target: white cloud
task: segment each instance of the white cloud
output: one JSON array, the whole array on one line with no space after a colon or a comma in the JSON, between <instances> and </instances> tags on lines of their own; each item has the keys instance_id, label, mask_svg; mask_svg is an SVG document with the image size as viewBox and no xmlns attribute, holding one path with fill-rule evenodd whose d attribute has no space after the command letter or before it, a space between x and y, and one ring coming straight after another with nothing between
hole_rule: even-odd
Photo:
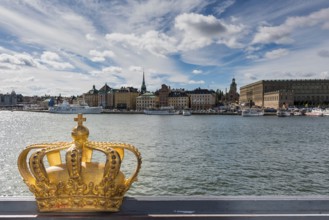
<instances>
[{"instance_id":1,"label":"white cloud","mask_svg":"<svg viewBox=\"0 0 329 220\"><path fill-rule=\"evenodd\" d=\"M205 84L205 81L203 80L196 81L192 80L190 80L189 79L188 84Z\"/></svg>"},{"instance_id":2,"label":"white cloud","mask_svg":"<svg viewBox=\"0 0 329 220\"><path fill-rule=\"evenodd\" d=\"M179 47L182 50L189 50L204 47L213 43L213 38L221 34L219 33L224 33L226 30L225 26L217 19L213 15L206 16L198 14L190 13L191 14L184 13L184 14L177 16L175 20L175 28L183 32L183 37Z\"/></svg>"},{"instance_id":3,"label":"white cloud","mask_svg":"<svg viewBox=\"0 0 329 220\"><path fill-rule=\"evenodd\" d=\"M219 5L214 8L214 10L217 12L215 13L219 15L226 11L226 9L233 5L234 5L235 1L236 0L228 0L226 1L221 1Z\"/></svg>"},{"instance_id":4,"label":"white cloud","mask_svg":"<svg viewBox=\"0 0 329 220\"><path fill-rule=\"evenodd\" d=\"M175 38L170 37L163 33L156 31L149 31L144 34L140 35L130 34L114 33L106 35L106 38L110 44L115 44L119 43L121 46L125 47L128 45L135 48L141 53L141 50L146 51L154 55L158 56L163 57L169 54L177 52L177 50L175 46L176 42Z\"/></svg>"},{"instance_id":5,"label":"white cloud","mask_svg":"<svg viewBox=\"0 0 329 220\"><path fill-rule=\"evenodd\" d=\"M115 57L115 55L113 51L107 50L102 51L94 50L90 50L88 54L92 56L91 60L95 62L103 62L107 59L105 58L111 58Z\"/></svg>"},{"instance_id":6,"label":"white cloud","mask_svg":"<svg viewBox=\"0 0 329 220\"><path fill-rule=\"evenodd\" d=\"M86 34L85 36L87 40L91 41L95 41L96 39L93 35L89 34Z\"/></svg>"},{"instance_id":7,"label":"white cloud","mask_svg":"<svg viewBox=\"0 0 329 220\"><path fill-rule=\"evenodd\" d=\"M286 7L295 3L266 3L248 4L241 10L241 4L235 4L235 1L212 1L197 0L167 1L157 0L147 1L97 1L82 1L70 3L54 1L17 1L3 0L0 5L1 22L0 27L3 37L0 43L0 88L16 87L25 92L31 89L28 94L61 93L80 94L90 89L94 83L98 88L106 82L112 87L131 86L139 88L142 80L142 66L145 70L147 88L151 91L158 89L162 83L175 86L193 84L209 84L209 80L219 81L224 77L217 77L225 72L230 73L246 63L245 69L249 73L249 78L260 78L289 73L293 76L307 76L315 73L327 73L328 69L322 62L326 61L327 54L325 45L301 56L297 55L297 50L323 43L325 29L329 29L328 13L326 9L301 17L286 17L292 14L307 13L310 9L323 7L324 3L310 3L306 1L293 7ZM282 59L275 59L289 51L273 50L266 53L264 42L286 43L297 42L298 48L291 46L289 54ZM264 21L257 34L252 36L251 32L260 21ZM208 65L207 74L190 70L196 66L201 69ZM34 81L19 82L19 79L34 79ZM308 26L315 31L309 36ZM256 44L245 45L254 39ZM203 78L193 79L198 73ZM284 20L280 26L275 22ZM304 34L302 44L300 34ZM43 86L35 87L36 82ZM284 60L289 58L290 64ZM308 60L314 60L314 65ZM271 71L271 75L264 74ZM282 67L283 62L286 68ZM298 66L303 66L304 70Z\"/></svg>"},{"instance_id":8,"label":"white cloud","mask_svg":"<svg viewBox=\"0 0 329 220\"><path fill-rule=\"evenodd\" d=\"M19 69L19 66L8 63L0 63L0 69L3 70L15 70Z\"/></svg>"},{"instance_id":9,"label":"white cloud","mask_svg":"<svg viewBox=\"0 0 329 220\"><path fill-rule=\"evenodd\" d=\"M323 24L322 28L326 30L329 30L329 22L327 22Z\"/></svg>"},{"instance_id":10,"label":"white cloud","mask_svg":"<svg viewBox=\"0 0 329 220\"><path fill-rule=\"evenodd\" d=\"M212 15L205 16L200 14L190 13L185 13L176 17L175 22L175 27L180 30L198 35L215 35L226 31L226 29L222 22Z\"/></svg>"},{"instance_id":11,"label":"white cloud","mask_svg":"<svg viewBox=\"0 0 329 220\"><path fill-rule=\"evenodd\" d=\"M54 61L59 61L60 59L59 55L56 53L48 51L45 51L41 56L41 60Z\"/></svg>"},{"instance_id":12,"label":"white cloud","mask_svg":"<svg viewBox=\"0 0 329 220\"><path fill-rule=\"evenodd\" d=\"M107 2L111 2L110 5L105 6L108 12L102 19L103 22L108 24L109 28L116 31L112 31L110 32L125 33L136 33L138 36L151 30L155 30L162 32L161 30L170 29L172 23L171 21L175 18L177 14L181 14L185 12L192 12L190 11L198 12L204 9L208 5L212 2L202 0L172 1L153 0L151 1L121 1L120 3L113 1L104 1ZM97 13L104 8L100 8L94 12ZM93 8L96 4L92 4Z\"/></svg>"},{"instance_id":13,"label":"white cloud","mask_svg":"<svg viewBox=\"0 0 329 220\"><path fill-rule=\"evenodd\" d=\"M144 71L143 70L143 68L139 66L130 66L129 69L129 71L138 72Z\"/></svg>"},{"instance_id":14,"label":"white cloud","mask_svg":"<svg viewBox=\"0 0 329 220\"><path fill-rule=\"evenodd\" d=\"M252 41L252 44L262 43L263 44L273 43L282 44L290 44L295 41L291 37L291 35L296 29L301 28L309 27L321 24L325 27L328 22L329 18L329 8L325 8L318 11L314 12L307 16L303 16L289 17L282 25L276 26L265 26L259 27L258 31L255 35Z\"/></svg>"},{"instance_id":15,"label":"white cloud","mask_svg":"<svg viewBox=\"0 0 329 220\"><path fill-rule=\"evenodd\" d=\"M121 73L122 72L122 68L120 67L115 66L112 66L108 67L104 68L103 67L102 72L111 73Z\"/></svg>"},{"instance_id":16,"label":"white cloud","mask_svg":"<svg viewBox=\"0 0 329 220\"><path fill-rule=\"evenodd\" d=\"M252 60L256 60L260 58L260 56L258 55L252 54L248 54L247 56L246 54L246 59Z\"/></svg>"},{"instance_id":17,"label":"white cloud","mask_svg":"<svg viewBox=\"0 0 329 220\"><path fill-rule=\"evenodd\" d=\"M277 59L283 56L285 56L289 54L289 51L287 49L283 49L281 48L279 49L273 50L265 53L265 58L270 59Z\"/></svg>"},{"instance_id":18,"label":"white cloud","mask_svg":"<svg viewBox=\"0 0 329 220\"><path fill-rule=\"evenodd\" d=\"M39 66L39 63L30 55L26 53L16 53L12 55L10 54L6 54L2 53L1 55L0 53L0 63L5 63L10 64L16 66L14 65L25 66L31 66L35 67ZM8 65L9 68L10 65Z\"/></svg>"},{"instance_id":19,"label":"white cloud","mask_svg":"<svg viewBox=\"0 0 329 220\"><path fill-rule=\"evenodd\" d=\"M64 5L51 3L42 1L32 3L28 2L23 4L19 3L11 4L1 4L0 7L1 20L2 20L1 26L2 30L5 30L15 35L18 42L33 45L43 46L52 50L56 50L59 48L64 48L68 51L76 53L84 56L91 42L86 39L86 33L94 33L95 29L90 21Z\"/></svg>"},{"instance_id":20,"label":"white cloud","mask_svg":"<svg viewBox=\"0 0 329 220\"><path fill-rule=\"evenodd\" d=\"M260 43L269 43L273 42L279 44L289 44L294 42L295 41L291 38L290 37L291 31L292 33L291 27L281 26L277 26L279 27L260 27L257 34L255 35L253 40L252 42L253 44Z\"/></svg>"},{"instance_id":21,"label":"white cloud","mask_svg":"<svg viewBox=\"0 0 329 220\"><path fill-rule=\"evenodd\" d=\"M329 79L329 71L323 71L325 72L321 72L320 75L322 79Z\"/></svg>"},{"instance_id":22,"label":"white cloud","mask_svg":"<svg viewBox=\"0 0 329 220\"><path fill-rule=\"evenodd\" d=\"M192 71L192 73L198 75L198 74L202 74L204 72L202 70L196 69Z\"/></svg>"},{"instance_id":23,"label":"white cloud","mask_svg":"<svg viewBox=\"0 0 329 220\"><path fill-rule=\"evenodd\" d=\"M318 54L320 57L328 58L329 56L329 50L328 50L323 49L319 51Z\"/></svg>"},{"instance_id":24,"label":"white cloud","mask_svg":"<svg viewBox=\"0 0 329 220\"><path fill-rule=\"evenodd\" d=\"M25 77L27 78L20 77L8 78L2 81L9 83L22 83L31 82L35 82L36 80L34 76L29 76L31 77Z\"/></svg>"},{"instance_id":25,"label":"white cloud","mask_svg":"<svg viewBox=\"0 0 329 220\"><path fill-rule=\"evenodd\" d=\"M56 53L48 51L45 51L41 56L40 62L46 65L51 68L58 70L73 69L74 69L74 66L67 62L63 62L59 55Z\"/></svg>"},{"instance_id":26,"label":"white cloud","mask_svg":"<svg viewBox=\"0 0 329 220\"><path fill-rule=\"evenodd\" d=\"M238 48L242 46L242 44L238 42L239 37L242 37L244 28L244 26L240 25L228 24L223 21L218 19L212 15L204 16L206 15L191 13L185 13L180 15L175 18L175 28L180 31L181 31L182 39L179 45L179 49L184 51L187 50L191 50L205 47L213 43L225 44L227 46L231 48Z\"/></svg>"},{"instance_id":27,"label":"white cloud","mask_svg":"<svg viewBox=\"0 0 329 220\"><path fill-rule=\"evenodd\" d=\"M328 43L319 45L317 48L306 48L302 50L291 50L288 55L281 59L262 59L262 62L254 62L248 66L238 67L235 71L239 77L239 81L241 86L251 83L258 80L273 79L312 79L316 78L320 79L327 75L323 73L329 72L327 59L322 59L324 58L318 56L318 51L320 51L320 48L328 48ZM280 51L273 52L271 56L275 57L281 55ZM281 50L283 55L288 51Z\"/></svg>"}]
</instances>

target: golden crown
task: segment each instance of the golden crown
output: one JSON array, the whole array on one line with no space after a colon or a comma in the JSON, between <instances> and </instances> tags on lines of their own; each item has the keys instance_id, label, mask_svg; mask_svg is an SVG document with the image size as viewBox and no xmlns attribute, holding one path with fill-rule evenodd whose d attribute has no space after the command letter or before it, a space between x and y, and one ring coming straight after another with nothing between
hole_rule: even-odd
<instances>
[{"instance_id":1,"label":"golden crown","mask_svg":"<svg viewBox=\"0 0 329 220\"><path fill-rule=\"evenodd\" d=\"M18 167L24 181L31 192L35 195L39 210L40 212L57 211L69 211L73 212L88 211L109 211L114 212L118 211L122 203L124 195L136 179L141 166L141 156L138 150L134 146L122 143L102 142L98 142L88 141L89 131L83 124L86 119L80 113L77 118L73 119L79 124L72 131L71 135L74 141L70 142L63 142L36 144L31 145L25 148L18 157ZM124 150L131 151L135 156L137 160L136 170L132 173L131 177L126 179L124 174L120 170L121 165L124 155ZM102 162L92 162L93 151L98 151L106 155L106 161ZM63 164L61 157L61 153L66 149L65 160ZM27 156L30 156L28 161ZM49 166L46 167L47 162Z\"/></svg>"}]
</instances>

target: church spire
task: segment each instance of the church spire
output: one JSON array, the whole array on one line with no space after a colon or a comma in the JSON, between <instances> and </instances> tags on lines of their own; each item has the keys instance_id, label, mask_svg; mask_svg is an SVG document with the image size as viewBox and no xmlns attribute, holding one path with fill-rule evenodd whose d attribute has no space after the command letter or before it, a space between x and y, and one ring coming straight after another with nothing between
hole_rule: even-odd
<instances>
[{"instance_id":1,"label":"church spire","mask_svg":"<svg viewBox=\"0 0 329 220\"><path fill-rule=\"evenodd\" d=\"M142 94L146 93L147 89L146 91L145 78L144 69L143 71L143 80L141 88L141 92Z\"/></svg>"}]
</instances>

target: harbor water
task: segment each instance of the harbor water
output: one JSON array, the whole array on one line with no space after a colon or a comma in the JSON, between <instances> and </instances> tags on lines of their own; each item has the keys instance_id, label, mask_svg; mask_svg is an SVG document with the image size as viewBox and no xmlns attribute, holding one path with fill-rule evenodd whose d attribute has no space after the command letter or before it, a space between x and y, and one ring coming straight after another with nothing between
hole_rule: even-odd
<instances>
[{"instance_id":1,"label":"harbor water","mask_svg":"<svg viewBox=\"0 0 329 220\"><path fill-rule=\"evenodd\" d=\"M275 116L261 117L251 117L212 115L194 115L187 117L179 115L166 116L135 114L99 114L85 116L88 120L84 123L90 130L89 140L98 141L124 142L136 146L142 154L143 160L142 168L138 178L126 195L133 196L190 195L225 195L229 196L242 195L329 195L329 117L292 117L280 118ZM77 115L65 115L17 111L0 111L0 196L32 196L20 177L17 167L17 158L22 149L28 145L35 143L66 141L71 141L70 132L76 124L73 119ZM123 170L133 170L134 161L123 162ZM96 159L102 159L101 155L95 155ZM126 159L131 160L132 156L126 155Z\"/></svg>"}]
</instances>

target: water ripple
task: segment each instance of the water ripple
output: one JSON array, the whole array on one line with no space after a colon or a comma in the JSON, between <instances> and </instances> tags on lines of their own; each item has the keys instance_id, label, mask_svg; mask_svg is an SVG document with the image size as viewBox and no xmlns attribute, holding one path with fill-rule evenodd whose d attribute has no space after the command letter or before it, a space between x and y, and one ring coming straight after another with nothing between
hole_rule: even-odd
<instances>
[{"instance_id":1,"label":"water ripple","mask_svg":"<svg viewBox=\"0 0 329 220\"><path fill-rule=\"evenodd\" d=\"M128 194L132 196L143 195L290 195L329 195L328 187L329 183L328 172L329 168L328 131L329 118L323 118L293 117L284 119L273 117L245 118L236 116L195 116L187 117L175 116L169 117L138 115L100 115L88 115L86 124L90 131L90 140L126 142L136 146L142 152L143 163L138 182L134 183ZM0 149L0 196L25 196L31 194L23 183L17 171L16 160L20 151L29 144L36 143L58 141L70 141L70 131L75 125L72 115L59 115L23 112L9 112L1 111L0 116ZM123 170L133 170L134 162L124 162Z\"/></svg>"}]
</instances>

